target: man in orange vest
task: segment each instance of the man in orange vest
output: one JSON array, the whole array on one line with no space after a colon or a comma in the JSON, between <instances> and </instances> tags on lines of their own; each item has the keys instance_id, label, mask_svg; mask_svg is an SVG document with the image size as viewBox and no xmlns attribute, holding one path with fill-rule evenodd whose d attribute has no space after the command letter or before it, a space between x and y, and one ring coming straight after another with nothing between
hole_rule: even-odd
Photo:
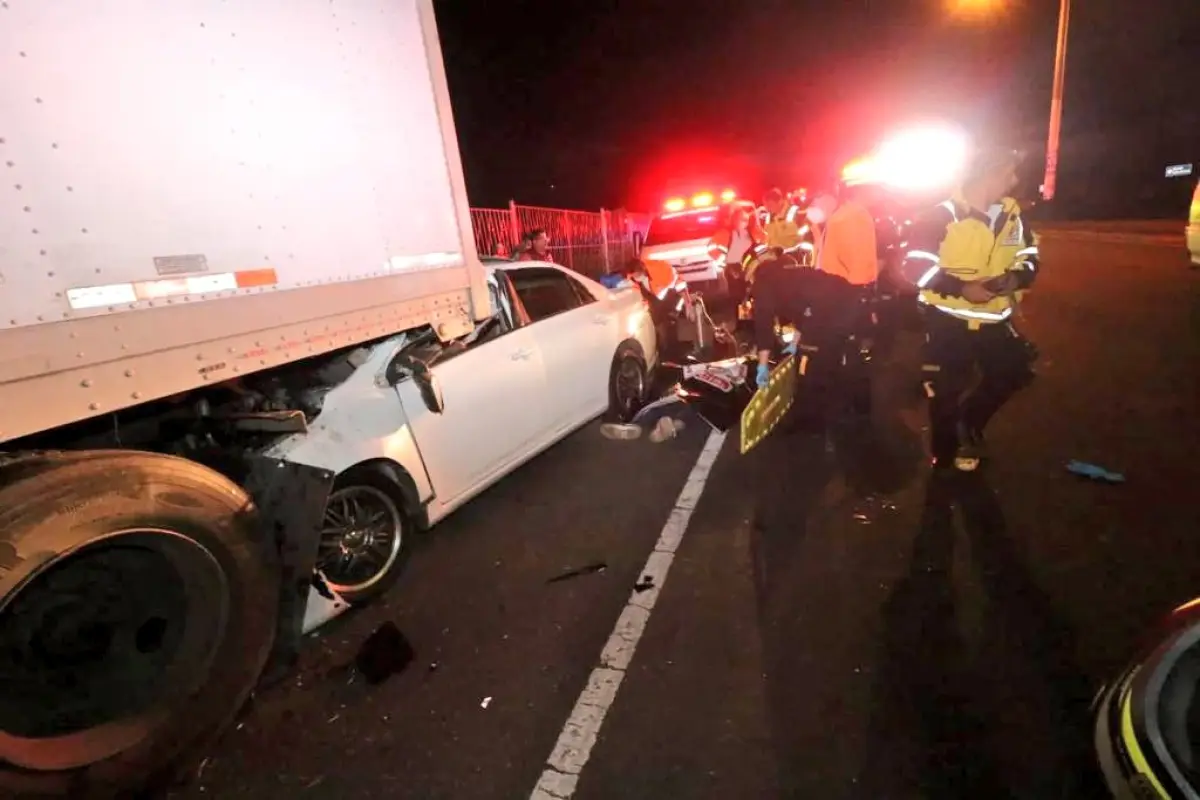
<instances>
[{"instance_id":1,"label":"man in orange vest","mask_svg":"<svg viewBox=\"0 0 1200 800\"><path fill-rule=\"evenodd\" d=\"M742 273L742 262L745 255L754 247L765 242L765 235L753 210L741 203L735 202L728 208L726 224L713 235L708 246L708 254L713 260L719 270L724 270L729 289L729 295L739 303L745 295L745 277Z\"/></svg>"},{"instance_id":2,"label":"man in orange vest","mask_svg":"<svg viewBox=\"0 0 1200 800\"><path fill-rule=\"evenodd\" d=\"M807 219L814 230L816 270L836 280L819 300L823 313L802 321L799 347L812 365L806 373L814 391L825 396L822 404L826 414L835 414L850 408L861 414L869 413L871 390L866 364L868 359L867 348L873 326L871 304L879 271L874 217L866 205L868 191L840 185L837 196L827 194L815 197L807 210Z\"/></svg>"}]
</instances>

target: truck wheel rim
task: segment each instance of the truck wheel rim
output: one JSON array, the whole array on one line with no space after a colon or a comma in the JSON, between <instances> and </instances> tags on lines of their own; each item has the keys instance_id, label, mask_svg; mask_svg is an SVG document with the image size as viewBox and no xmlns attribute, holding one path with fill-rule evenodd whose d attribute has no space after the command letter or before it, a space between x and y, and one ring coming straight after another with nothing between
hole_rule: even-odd
<instances>
[{"instance_id":1,"label":"truck wheel rim","mask_svg":"<svg viewBox=\"0 0 1200 800\"><path fill-rule=\"evenodd\" d=\"M341 593L362 591L381 581L396 562L402 550L404 528L403 515L397 503L385 492L369 485L354 485L335 490L328 500L322 526L318 568L334 590Z\"/></svg>"},{"instance_id":2,"label":"truck wheel rim","mask_svg":"<svg viewBox=\"0 0 1200 800\"><path fill-rule=\"evenodd\" d=\"M615 393L619 409L627 416L634 412L644 390L644 379L640 366L633 359L624 359L620 364L615 381Z\"/></svg>"},{"instance_id":3,"label":"truck wheel rim","mask_svg":"<svg viewBox=\"0 0 1200 800\"><path fill-rule=\"evenodd\" d=\"M0 758L27 769L46 771L72 769L108 758L139 744L205 683L225 632L231 595L224 570L210 551L191 538L169 530L140 528L114 532L44 566L25 586L5 599L0 615Z\"/></svg>"}]
</instances>

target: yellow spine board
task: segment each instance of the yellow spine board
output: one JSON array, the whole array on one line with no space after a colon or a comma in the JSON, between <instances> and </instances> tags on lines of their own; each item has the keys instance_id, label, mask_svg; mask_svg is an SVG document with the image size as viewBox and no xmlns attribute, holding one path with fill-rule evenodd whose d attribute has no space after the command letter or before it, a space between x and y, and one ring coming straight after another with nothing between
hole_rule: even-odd
<instances>
[{"instance_id":1,"label":"yellow spine board","mask_svg":"<svg viewBox=\"0 0 1200 800\"><path fill-rule=\"evenodd\" d=\"M744 454L761 442L778 424L793 404L798 380L794 356L788 356L771 371L766 388L758 389L742 413L740 428L740 453Z\"/></svg>"}]
</instances>

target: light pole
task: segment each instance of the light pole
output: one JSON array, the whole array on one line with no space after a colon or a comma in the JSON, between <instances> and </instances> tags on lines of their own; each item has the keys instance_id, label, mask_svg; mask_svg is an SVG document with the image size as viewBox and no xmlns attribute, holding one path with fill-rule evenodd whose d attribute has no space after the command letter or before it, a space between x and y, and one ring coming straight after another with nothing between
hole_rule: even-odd
<instances>
[{"instance_id":1,"label":"light pole","mask_svg":"<svg viewBox=\"0 0 1200 800\"><path fill-rule=\"evenodd\" d=\"M1054 74L1051 102L1044 178L1042 188L1042 195L1045 200L1051 200L1055 194L1059 144L1060 136L1070 11L1070 0L1061 0L1058 27Z\"/></svg>"}]
</instances>

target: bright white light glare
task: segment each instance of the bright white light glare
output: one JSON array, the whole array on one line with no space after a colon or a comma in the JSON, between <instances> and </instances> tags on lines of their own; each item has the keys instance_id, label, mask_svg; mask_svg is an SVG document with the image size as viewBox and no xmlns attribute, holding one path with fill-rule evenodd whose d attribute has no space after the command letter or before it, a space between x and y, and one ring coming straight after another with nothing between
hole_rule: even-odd
<instances>
[{"instance_id":1,"label":"bright white light glare","mask_svg":"<svg viewBox=\"0 0 1200 800\"><path fill-rule=\"evenodd\" d=\"M967 160L969 148L968 140L962 132L950 127L932 126L909 129L898 132L882 142L874 155L875 168L882 181L895 188L916 191L940 188L954 183L961 175Z\"/></svg>"}]
</instances>

